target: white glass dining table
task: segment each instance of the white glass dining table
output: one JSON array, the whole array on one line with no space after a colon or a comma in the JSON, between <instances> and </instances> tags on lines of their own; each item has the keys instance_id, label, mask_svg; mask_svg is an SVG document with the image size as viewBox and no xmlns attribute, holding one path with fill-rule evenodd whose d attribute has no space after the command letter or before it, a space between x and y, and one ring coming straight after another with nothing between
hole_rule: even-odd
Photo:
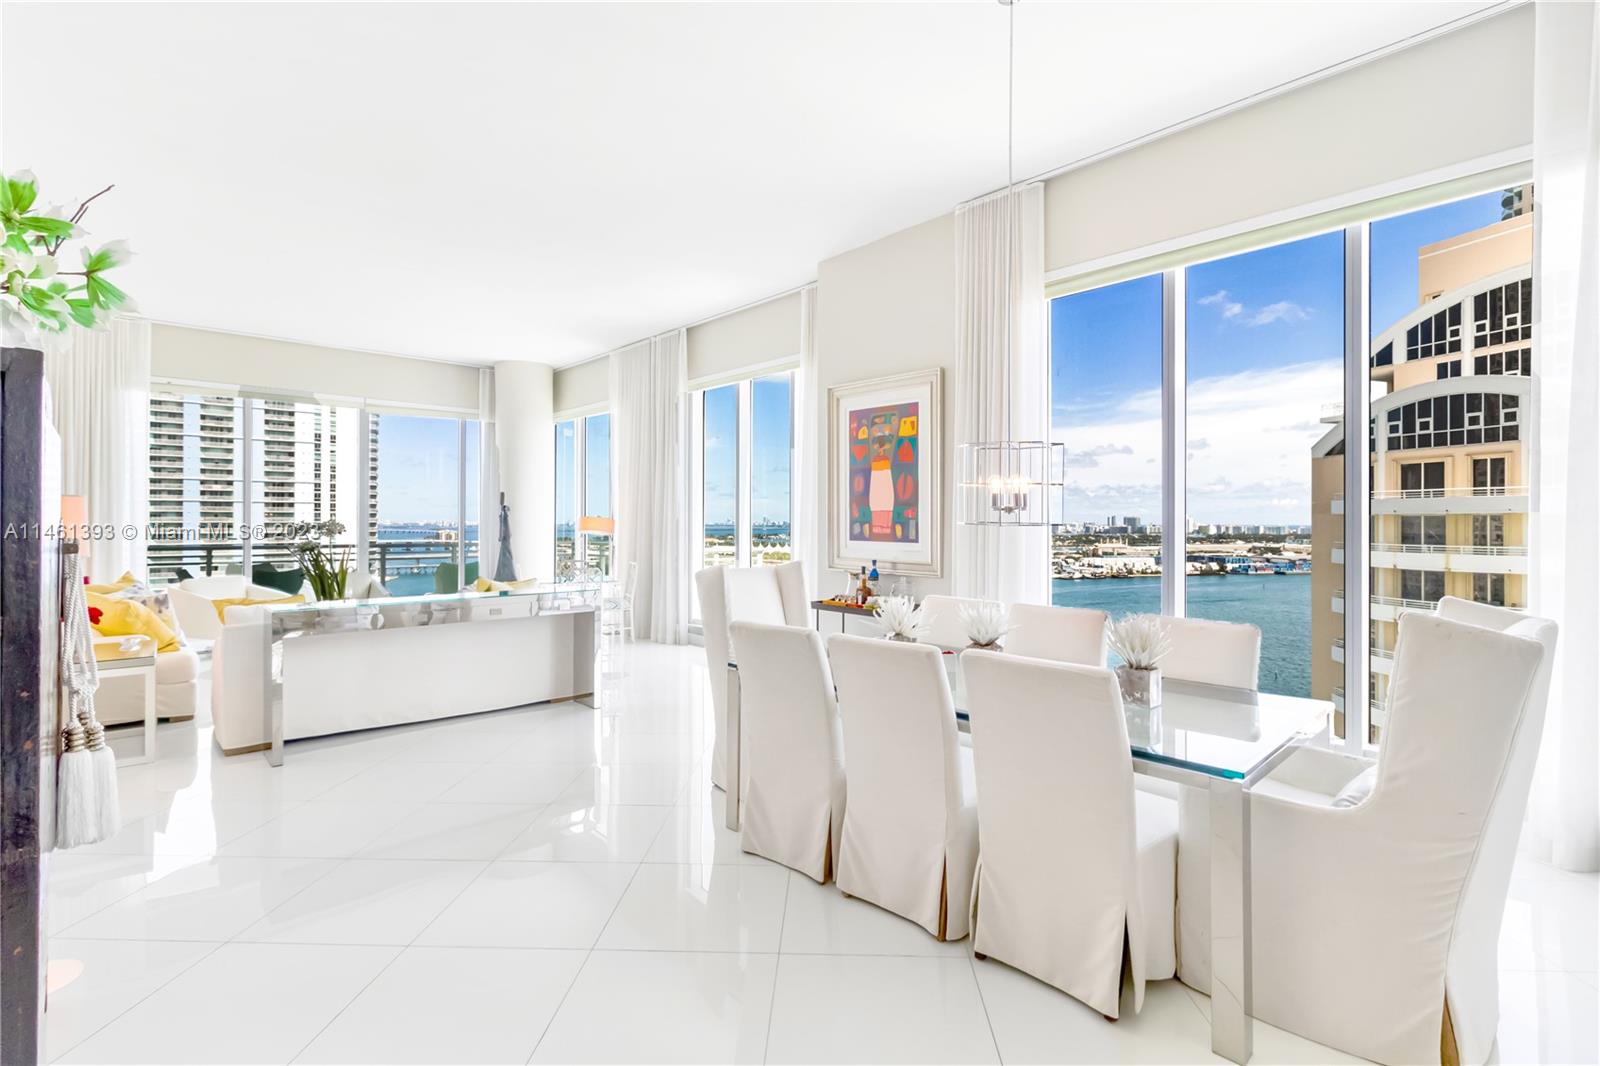
<instances>
[{"instance_id":1,"label":"white glass dining table","mask_svg":"<svg viewBox=\"0 0 1600 1066\"><path fill-rule=\"evenodd\" d=\"M1134 772L1206 792L1210 813L1212 981L1211 1004L1212 1051L1237 1063L1247 1063L1252 1053L1251 1004L1251 948L1249 791L1287 757L1298 744L1324 730L1333 708L1331 702L1168 679L1163 680L1161 704L1153 709L1124 705ZM737 663L728 663L725 721L728 781L739 782L740 689ZM960 650L942 649L960 727L967 728L969 719ZM740 825L739 799L736 788L726 797L727 828L737 831Z\"/></svg>"}]
</instances>

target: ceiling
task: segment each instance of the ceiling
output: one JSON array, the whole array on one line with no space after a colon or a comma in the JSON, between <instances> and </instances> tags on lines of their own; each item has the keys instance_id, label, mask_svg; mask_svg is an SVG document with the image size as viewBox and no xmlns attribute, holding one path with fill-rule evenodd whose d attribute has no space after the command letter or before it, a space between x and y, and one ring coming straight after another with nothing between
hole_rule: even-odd
<instances>
[{"instance_id":1,"label":"ceiling","mask_svg":"<svg viewBox=\"0 0 1600 1066\"><path fill-rule=\"evenodd\" d=\"M563 365L811 281L819 261L933 216L1005 183L1006 10L990 0L955 3L681 4L6 4L0 17L4 166L34 169L47 199L72 200L115 181L86 221L96 240L128 236L140 255L120 277L152 319L345 347L481 363L514 358ZM1090 155L1491 6L1485 3L1034 3L1016 6L1016 175L1027 176Z\"/></svg>"}]
</instances>

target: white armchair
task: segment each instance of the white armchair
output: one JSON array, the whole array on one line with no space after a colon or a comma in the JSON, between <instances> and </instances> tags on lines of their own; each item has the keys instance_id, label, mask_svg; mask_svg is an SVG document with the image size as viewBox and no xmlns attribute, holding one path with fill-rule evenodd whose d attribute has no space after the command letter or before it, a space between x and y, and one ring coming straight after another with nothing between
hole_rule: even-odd
<instances>
[{"instance_id":1,"label":"white armchair","mask_svg":"<svg viewBox=\"0 0 1600 1066\"><path fill-rule=\"evenodd\" d=\"M1389 695L1389 725L1371 796L1348 807L1258 790L1252 797L1254 1014L1262 1020L1349 1053L1386 1063L1485 1062L1497 1028L1496 945L1519 822L1524 811L1542 724L1548 654L1555 641L1555 624L1529 617L1501 632L1442 616L1469 612L1444 604L1438 618L1412 612L1402 616Z\"/></svg>"},{"instance_id":2,"label":"white armchair","mask_svg":"<svg viewBox=\"0 0 1600 1066\"><path fill-rule=\"evenodd\" d=\"M743 755L741 761L742 851L766 857L803 873L822 884L832 876L846 801L841 727L832 678L821 636L813 629L735 621L729 628L739 648Z\"/></svg>"},{"instance_id":3,"label":"white armchair","mask_svg":"<svg viewBox=\"0 0 1600 1066\"><path fill-rule=\"evenodd\" d=\"M973 951L1010 964L1064 991L1114 1020L1119 1016L1122 969L1125 947L1133 978L1135 1011L1141 1009L1146 981L1173 977L1177 806L1172 800L1136 790L1125 717L1115 676L1106 668L1037 660L1001 653L970 651L962 656L970 702L979 804L980 856L973 904Z\"/></svg>"},{"instance_id":4,"label":"white armchair","mask_svg":"<svg viewBox=\"0 0 1600 1066\"><path fill-rule=\"evenodd\" d=\"M726 790L726 694L727 665L734 657L728 626L733 621L748 621L766 624L805 626L807 606L803 562L795 561L775 566L740 568L717 566L705 568L695 574L714 715L714 746L711 778L714 786Z\"/></svg>"},{"instance_id":5,"label":"white armchair","mask_svg":"<svg viewBox=\"0 0 1600 1066\"><path fill-rule=\"evenodd\" d=\"M971 748L959 744L955 710L940 650L934 646L836 634L827 642L842 718L848 795L836 879L840 889L916 922L941 940L959 940L968 934L969 902L978 845L977 801Z\"/></svg>"},{"instance_id":6,"label":"white armchair","mask_svg":"<svg viewBox=\"0 0 1600 1066\"><path fill-rule=\"evenodd\" d=\"M223 624L217 612L214 601L222 599L269 599L283 597L284 592L250 583L241 575L220 574L203 577L184 579L168 589L174 608L187 639L214 642L221 634Z\"/></svg>"}]
</instances>

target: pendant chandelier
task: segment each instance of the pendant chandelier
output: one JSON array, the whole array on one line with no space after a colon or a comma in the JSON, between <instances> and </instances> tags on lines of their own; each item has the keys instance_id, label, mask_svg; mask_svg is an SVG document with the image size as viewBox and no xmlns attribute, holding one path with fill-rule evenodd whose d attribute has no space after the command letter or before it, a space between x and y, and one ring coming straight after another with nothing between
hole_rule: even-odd
<instances>
[{"instance_id":1,"label":"pendant chandelier","mask_svg":"<svg viewBox=\"0 0 1600 1066\"><path fill-rule=\"evenodd\" d=\"M998 0L1008 10L1007 183L1003 199L1004 267L1002 352L1000 362L1001 421L999 439L961 444L957 450L958 524L973 526L1038 527L1051 525L1052 495L1059 495L1064 474L1065 445L1047 440L1018 440L1012 430L1012 285L1016 235L1014 190L1014 16L1016 0Z\"/></svg>"}]
</instances>

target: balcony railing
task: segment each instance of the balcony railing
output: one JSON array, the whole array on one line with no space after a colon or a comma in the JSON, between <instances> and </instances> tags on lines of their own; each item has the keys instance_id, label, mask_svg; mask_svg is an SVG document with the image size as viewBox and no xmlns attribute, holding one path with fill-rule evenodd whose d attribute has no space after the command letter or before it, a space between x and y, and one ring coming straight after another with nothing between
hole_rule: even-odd
<instances>
[{"instance_id":1,"label":"balcony railing","mask_svg":"<svg viewBox=\"0 0 1600 1066\"><path fill-rule=\"evenodd\" d=\"M384 583L401 576L431 574L440 564L457 562L463 551L469 564L477 557L477 540L449 541L428 539L424 540L377 540L369 543L369 570ZM179 567L197 576L242 571L243 543L236 541L173 541L156 539L148 545L149 565L152 579L159 582L176 580ZM267 541L252 544L252 562L282 564L293 561L289 542ZM352 566L356 565L354 543L333 545L335 551L351 551Z\"/></svg>"},{"instance_id":2,"label":"balcony railing","mask_svg":"<svg viewBox=\"0 0 1600 1066\"><path fill-rule=\"evenodd\" d=\"M1490 487L1464 487L1373 490L1372 499L1384 500L1397 499L1419 499L1520 496L1529 494L1529 489L1525 486L1494 486Z\"/></svg>"},{"instance_id":3,"label":"balcony railing","mask_svg":"<svg viewBox=\"0 0 1600 1066\"><path fill-rule=\"evenodd\" d=\"M1525 546L1490 546L1447 544L1441 545L1431 544L1375 543L1370 547L1373 552L1432 554L1460 554L1482 556L1526 557L1529 549Z\"/></svg>"}]
</instances>

